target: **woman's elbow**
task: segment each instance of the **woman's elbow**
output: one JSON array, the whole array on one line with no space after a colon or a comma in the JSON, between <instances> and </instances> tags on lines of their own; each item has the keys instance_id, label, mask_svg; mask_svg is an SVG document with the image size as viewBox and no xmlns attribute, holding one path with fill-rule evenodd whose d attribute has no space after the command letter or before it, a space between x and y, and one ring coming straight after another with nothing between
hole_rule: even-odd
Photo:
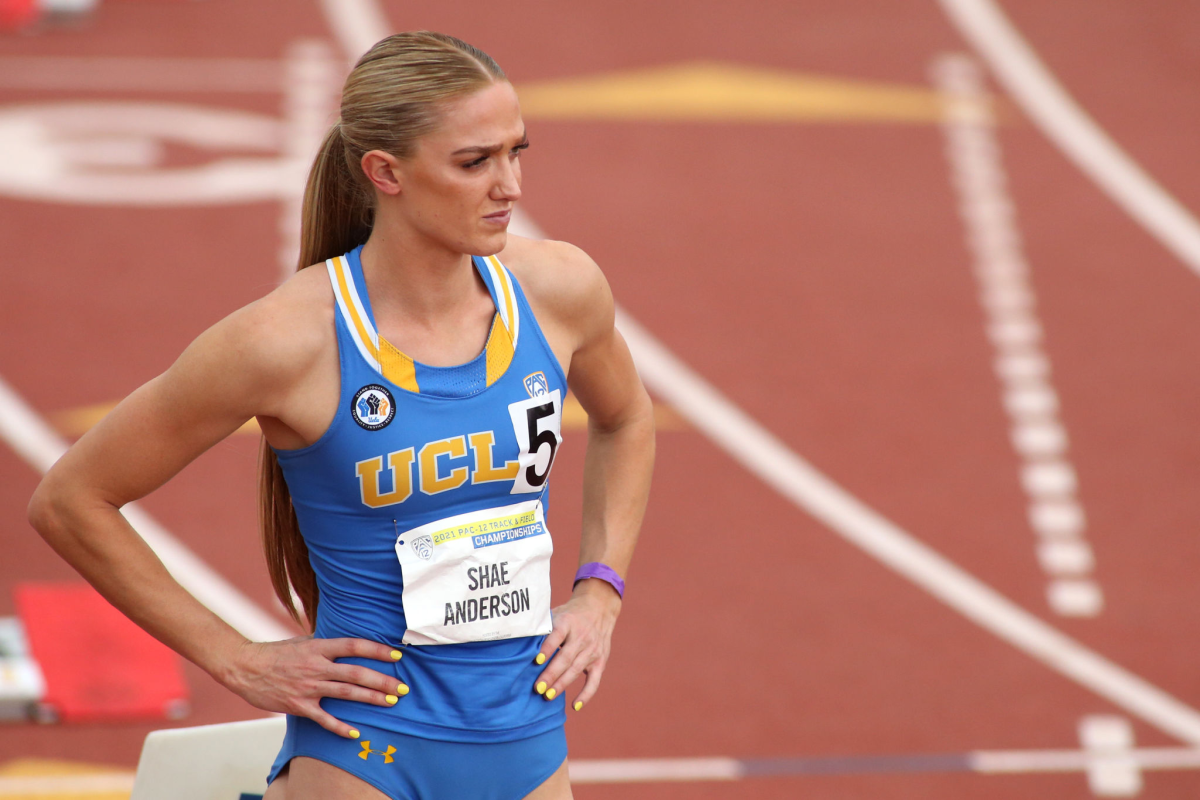
<instances>
[{"instance_id":1,"label":"woman's elbow","mask_svg":"<svg viewBox=\"0 0 1200 800\"><path fill-rule=\"evenodd\" d=\"M628 403L610 415L596 414L589 414L589 430L590 434L631 436L653 440L655 435L654 405L643 388L639 393L633 396Z\"/></svg>"},{"instance_id":2,"label":"woman's elbow","mask_svg":"<svg viewBox=\"0 0 1200 800\"><path fill-rule=\"evenodd\" d=\"M66 527L65 522L70 504L70 495L52 472L42 479L30 499L27 509L27 517L30 524L45 540L52 541Z\"/></svg>"}]
</instances>

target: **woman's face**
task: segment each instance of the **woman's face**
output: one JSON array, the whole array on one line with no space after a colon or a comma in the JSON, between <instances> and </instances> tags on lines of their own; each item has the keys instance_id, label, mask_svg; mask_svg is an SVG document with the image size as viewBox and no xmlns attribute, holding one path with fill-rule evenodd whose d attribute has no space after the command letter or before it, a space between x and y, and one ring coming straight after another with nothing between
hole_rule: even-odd
<instances>
[{"instance_id":1,"label":"woman's face","mask_svg":"<svg viewBox=\"0 0 1200 800\"><path fill-rule=\"evenodd\" d=\"M395 209L420 233L459 253L491 256L504 248L514 205L520 197L521 172L519 154L528 144L516 94L510 83L502 80L472 94L444 103L439 127L419 140L411 158L394 161L398 192L380 201L394 203Z\"/></svg>"}]
</instances>

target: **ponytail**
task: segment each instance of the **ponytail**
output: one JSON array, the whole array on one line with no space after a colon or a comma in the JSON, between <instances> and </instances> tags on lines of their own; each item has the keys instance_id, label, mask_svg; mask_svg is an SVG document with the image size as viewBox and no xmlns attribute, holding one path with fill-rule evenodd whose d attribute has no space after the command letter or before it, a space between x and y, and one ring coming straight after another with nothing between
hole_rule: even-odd
<instances>
[{"instance_id":1,"label":"ponytail","mask_svg":"<svg viewBox=\"0 0 1200 800\"><path fill-rule=\"evenodd\" d=\"M366 242L373 225L373 198L363 185L364 180L356 162L354 172L348 162L346 145L340 121L332 126L321 145L307 180L302 209L301 242L297 270L343 254Z\"/></svg>"},{"instance_id":2,"label":"ponytail","mask_svg":"<svg viewBox=\"0 0 1200 800\"><path fill-rule=\"evenodd\" d=\"M365 242L371 231L373 212L369 199L347 164L344 141L339 122L328 131L307 178L302 208L301 244L297 270L342 254ZM293 619L310 633L315 630L319 593L308 550L300 531L291 496L276 455L264 438L261 443L259 477L259 515L265 556L274 592Z\"/></svg>"},{"instance_id":3,"label":"ponytail","mask_svg":"<svg viewBox=\"0 0 1200 800\"><path fill-rule=\"evenodd\" d=\"M368 241L374 221L374 193L360 167L363 154L375 148L405 159L413 153L417 139L437 126L439 103L472 92L506 76L487 54L446 34L424 31L397 34L380 41L359 60L347 79L343 90L340 119L325 136L308 176L304 194L298 271L345 253ZM273 589L290 616L310 633L315 631L319 592L308 549L301 534L291 496L276 455L263 438L259 468L259 512L264 551Z\"/></svg>"}]
</instances>

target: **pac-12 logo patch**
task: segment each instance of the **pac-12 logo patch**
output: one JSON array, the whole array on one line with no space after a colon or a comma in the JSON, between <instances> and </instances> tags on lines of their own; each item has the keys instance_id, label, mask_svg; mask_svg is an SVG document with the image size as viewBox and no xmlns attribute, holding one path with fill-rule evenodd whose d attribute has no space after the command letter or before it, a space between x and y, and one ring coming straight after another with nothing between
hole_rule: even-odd
<instances>
[{"instance_id":1,"label":"pac-12 logo patch","mask_svg":"<svg viewBox=\"0 0 1200 800\"><path fill-rule=\"evenodd\" d=\"M432 538L428 535L422 535L413 539L411 543L412 548L415 554L423 560L431 560L433 553L433 545Z\"/></svg>"},{"instance_id":2,"label":"pac-12 logo patch","mask_svg":"<svg viewBox=\"0 0 1200 800\"><path fill-rule=\"evenodd\" d=\"M548 382L543 372L539 371L529 375L524 378L524 385L531 398L549 394Z\"/></svg>"},{"instance_id":3,"label":"pac-12 logo patch","mask_svg":"<svg viewBox=\"0 0 1200 800\"><path fill-rule=\"evenodd\" d=\"M395 416L395 401L388 389L380 385L372 384L360 388L353 398L352 405L352 414L358 425L367 430L378 430L387 426Z\"/></svg>"}]
</instances>

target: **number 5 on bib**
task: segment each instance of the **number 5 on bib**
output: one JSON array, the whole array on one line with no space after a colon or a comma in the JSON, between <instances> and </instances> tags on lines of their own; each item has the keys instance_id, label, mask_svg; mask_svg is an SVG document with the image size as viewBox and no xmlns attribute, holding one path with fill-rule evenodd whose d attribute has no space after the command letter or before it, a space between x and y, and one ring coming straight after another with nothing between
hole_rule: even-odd
<instances>
[{"instance_id":1,"label":"number 5 on bib","mask_svg":"<svg viewBox=\"0 0 1200 800\"><path fill-rule=\"evenodd\" d=\"M561 394L557 389L553 391L510 404L508 408L519 447L519 469L512 488L511 494L541 492L550 473L554 457L561 442Z\"/></svg>"}]
</instances>

